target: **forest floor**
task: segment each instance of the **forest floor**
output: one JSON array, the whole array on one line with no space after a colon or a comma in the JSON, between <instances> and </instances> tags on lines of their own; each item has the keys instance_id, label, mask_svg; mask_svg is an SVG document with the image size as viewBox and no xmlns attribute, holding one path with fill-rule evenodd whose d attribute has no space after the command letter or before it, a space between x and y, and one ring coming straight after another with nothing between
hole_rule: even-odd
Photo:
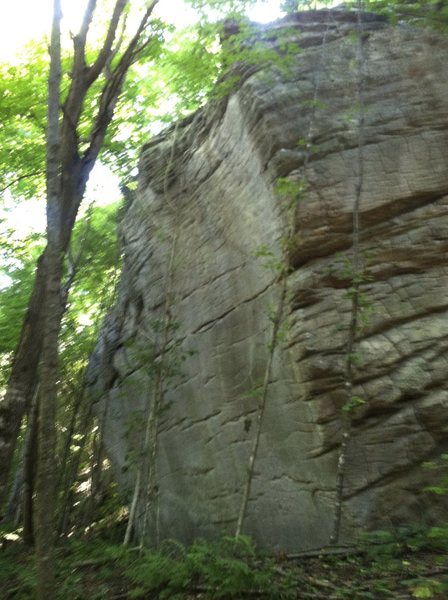
<instances>
[{"instance_id":1,"label":"forest floor","mask_svg":"<svg viewBox=\"0 0 448 600\"><path fill-rule=\"evenodd\" d=\"M276 557L261 556L248 538L237 539L227 538L215 545L199 541L188 549L174 541L166 542L158 552L130 548L98 538L77 538L63 542L58 546L55 559L57 574L57 598L68 600L129 600L133 598L148 599L193 600L263 598L285 600L352 600L433 598L437 600L448 599L448 548L445 528L432 528L437 534L430 539L427 532L403 536L379 532L356 547L341 547L291 555L280 553ZM3 600L34 600L35 580L33 552L14 536L4 536L0 544L0 595Z\"/></svg>"}]
</instances>

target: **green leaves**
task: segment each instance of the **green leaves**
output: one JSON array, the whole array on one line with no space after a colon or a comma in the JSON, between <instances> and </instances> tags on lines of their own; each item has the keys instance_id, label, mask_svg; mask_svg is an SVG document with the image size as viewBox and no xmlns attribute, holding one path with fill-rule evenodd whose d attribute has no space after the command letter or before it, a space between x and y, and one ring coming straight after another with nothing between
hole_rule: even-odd
<instances>
[{"instance_id":1,"label":"green leaves","mask_svg":"<svg viewBox=\"0 0 448 600\"><path fill-rule=\"evenodd\" d=\"M295 181L287 177L281 177L276 180L275 189L277 194L282 198L290 203L296 203L302 200L308 188L308 184L305 180Z\"/></svg>"},{"instance_id":2,"label":"green leaves","mask_svg":"<svg viewBox=\"0 0 448 600\"><path fill-rule=\"evenodd\" d=\"M64 318L61 351L62 367L65 376L64 380L67 385L76 378L85 365L97 334L100 319L112 296L120 264L120 255L116 239L117 218L119 205L115 204L93 210L78 222L75 228L71 250L72 260L77 261L77 271L70 299L69 309ZM44 247L44 242L41 236L34 234L20 241L9 242L2 254L2 265L0 273L6 286L0 291L0 385L5 382L8 359L15 349L33 284L36 262Z\"/></svg>"},{"instance_id":3,"label":"green leaves","mask_svg":"<svg viewBox=\"0 0 448 600\"><path fill-rule=\"evenodd\" d=\"M278 254L266 245L262 243L256 250L253 254L255 257L261 259L261 264L264 269L272 271L275 276L278 276L285 272L286 272L288 266L285 262L282 256Z\"/></svg>"},{"instance_id":4,"label":"green leaves","mask_svg":"<svg viewBox=\"0 0 448 600\"><path fill-rule=\"evenodd\" d=\"M423 463L423 467L432 471L437 472L439 480L436 485L429 486L425 488L425 491L435 494L440 496L448 494L448 455L444 453L435 461ZM448 532L445 531L446 536L448 540Z\"/></svg>"},{"instance_id":5,"label":"green leaves","mask_svg":"<svg viewBox=\"0 0 448 600\"><path fill-rule=\"evenodd\" d=\"M359 396L354 395L352 396L351 396L350 400L345 403L342 409L343 412L347 414L353 412L355 408L362 405L366 403L364 399Z\"/></svg>"},{"instance_id":6,"label":"green leaves","mask_svg":"<svg viewBox=\"0 0 448 600\"><path fill-rule=\"evenodd\" d=\"M433 598L439 593L443 590L443 586L441 582L434 579L422 577L408 580L404 580L402 583L409 587L413 597L422 599L429 598Z\"/></svg>"},{"instance_id":7,"label":"green leaves","mask_svg":"<svg viewBox=\"0 0 448 600\"><path fill-rule=\"evenodd\" d=\"M257 0L187 0L188 3L203 16L209 15L211 11L213 16L218 19L231 15L237 15L243 13L245 9L256 3Z\"/></svg>"},{"instance_id":8,"label":"green leaves","mask_svg":"<svg viewBox=\"0 0 448 600\"><path fill-rule=\"evenodd\" d=\"M41 196L44 192L45 178L45 129L48 61L47 52L43 44L32 43L26 49L20 61L16 64L0 64L0 179L2 183L0 190L3 194L7 190L14 195L29 198Z\"/></svg>"},{"instance_id":9,"label":"green leaves","mask_svg":"<svg viewBox=\"0 0 448 600\"><path fill-rule=\"evenodd\" d=\"M223 538L220 542L213 544L198 539L189 549L179 549L179 545L166 544L159 553L147 552L127 569L126 576L139 586L132 597L143 597L152 592L158 592L160 598L172 598L194 586L194 582L198 582L207 589L207 598L239 598L250 590L261 589L268 598L273 587L272 576L269 566L265 570L259 563L255 566L256 556L255 547L249 538L242 536L238 538Z\"/></svg>"},{"instance_id":10,"label":"green leaves","mask_svg":"<svg viewBox=\"0 0 448 600\"><path fill-rule=\"evenodd\" d=\"M431 0L417 1L395 0L391 2L384 0L371 0L365 3L367 9L373 12L383 14L392 24L405 21L422 27L422 26L441 31L448 31L448 2L445 0Z\"/></svg>"},{"instance_id":11,"label":"green leaves","mask_svg":"<svg viewBox=\"0 0 448 600\"><path fill-rule=\"evenodd\" d=\"M0 270L0 274L6 286L0 292L0 355L7 355L13 352L17 343L29 296L33 285L36 261L43 248L43 240L38 236L32 235L19 242L11 243L2 254L2 266Z\"/></svg>"},{"instance_id":12,"label":"green leaves","mask_svg":"<svg viewBox=\"0 0 448 600\"><path fill-rule=\"evenodd\" d=\"M121 258L116 235L119 203L93 209L80 219L75 227L70 253L72 261L76 262L76 273L69 300L68 310L64 318L61 349L61 358L63 366L68 369L64 374L68 380L76 379L78 370L83 369L93 348L101 319L112 298L119 271Z\"/></svg>"}]
</instances>

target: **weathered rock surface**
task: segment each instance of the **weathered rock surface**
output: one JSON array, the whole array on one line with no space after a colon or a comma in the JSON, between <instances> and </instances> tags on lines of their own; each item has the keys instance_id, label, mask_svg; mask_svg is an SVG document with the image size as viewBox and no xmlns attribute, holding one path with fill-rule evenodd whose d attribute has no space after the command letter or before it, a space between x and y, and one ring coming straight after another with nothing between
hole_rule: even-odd
<instances>
[{"instance_id":1,"label":"weathered rock surface","mask_svg":"<svg viewBox=\"0 0 448 600\"><path fill-rule=\"evenodd\" d=\"M336 466L341 433L341 409L346 401L344 374L350 307L346 261L350 257L353 206L359 178L358 149L358 81L356 15L336 11L291 16L259 31L274 46L281 29L304 49L286 73L271 65L245 70L238 91L154 139L143 149L139 190L123 224L124 267L116 305L108 317L90 368L90 379L105 426L105 442L120 483L132 493L147 399L152 397L157 359L152 348L163 348L163 321L168 309L177 326L170 329L166 361L172 371L180 365L183 376L171 373L163 379L167 389L158 440L157 464L159 529L161 536L184 539L234 532L255 429L259 389L266 365L271 328L267 313L278 300L276 276L256 254L262 245L280 256L286 221L284 206L274 190L277 178L306 179L309 188L297 211L293 249L290 253L286 338L276 353L245 530L263 545L288 549L318 546L328 541L334 511ZM447 451L448 413L447 381L448 337L447 298L448 282L448 42L435 34L403 26L391 27L371 15L363 24L364 73L362 82L365 111L362 160L361 243L370 279L361 285L371 307L370 319L358 337L355 393L367 401L354 412L353 435L348 449L343 525L346 536L359 527L382 527L430 519L443 507L424 489L433 474L421 465ZM313 149L310 158L301 142L311 132Z\"/></svg>"}]
</instances>

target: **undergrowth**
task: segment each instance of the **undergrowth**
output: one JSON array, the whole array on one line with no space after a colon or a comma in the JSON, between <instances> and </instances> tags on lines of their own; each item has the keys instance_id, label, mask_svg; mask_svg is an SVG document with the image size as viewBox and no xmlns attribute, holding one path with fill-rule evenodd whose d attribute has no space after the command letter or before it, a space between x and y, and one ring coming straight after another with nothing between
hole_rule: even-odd
<instances>
[{"instance_id":1,"label":"undergrowth","mask_svg":"<svg viewBox=\"0 0 448 600\"><path fill-rule=\"evenodd\" d=\"M275 560L260 555L249 538L241 536L237 538L224 538L219 542L212 544L198 539L189 549L172 540L165 541L158 552L138 548L130 549L98 539L73 539L59 545L57 555L58 598L74 600L99 600L113 597L128 598L138 598L183 599L199 593L202 598L218 599L243 597L247 594L259 594L266 598L294 599L293 589L297 568L292 569L288 577L278 577ZM7 582L4 599L31 600L34 596L35 572L32 551L26 551L16 535L6 534L3 538L3 546L0 552L0 582Z\"/></svg>"},{"instance_id":2,"label":"undergrowth","mask_svg":"<svg viewBox=\"0 0 448 600\"><path fill-rule=\"evenodd\" d=\"M243 536L236 538L226 537L215 543L198 540L188 548L173 540L165 540L158 551L127 548L98 537L79 536L60 543L57 549L57 600L107 600L156 599L188 600L241 599L254 597L283 600L367 600L387 598L421 598L446 599L448 595L448 525L426 529L414 528L374 532L363 537L358 545L339 554L332 554L329 549L323 549L320 555L304 554L293 557L280 552L275 558L259 553L250 538ZM1 597L6 600L31 600L35 598L35 571L32 551L26 549L20 539L20 532L13 534L4 532L1 538L0 561L0 581Z\"/></svg>"}]
</instances>

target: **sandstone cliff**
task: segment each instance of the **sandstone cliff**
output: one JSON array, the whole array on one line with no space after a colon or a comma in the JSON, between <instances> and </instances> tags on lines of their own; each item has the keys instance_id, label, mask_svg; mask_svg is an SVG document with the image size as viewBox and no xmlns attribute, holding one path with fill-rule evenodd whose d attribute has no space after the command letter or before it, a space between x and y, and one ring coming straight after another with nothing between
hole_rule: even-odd
<instances>
[{"instance_id":1,"label":"sandstone cliff","mask_svg":"<svg viewBox=\"0 0 448 600\"><path fill-rule=\"evenodd\" d=\"M157 384L165 387L156 454L157 518L160 535L183 540L234 532L255 431L259 390L265 371L271 327L267 314L279 300L278 278L259 256L261 247L279 256L287 222L275 185L279 177L307 181L307 193L298 208L289 258L287 308L282 343L275 354L259 451L244 530L265 547L304 548L327 544L334 512L336 466L341 436L341 410L346 400L343 377L351 306L346 290L352 285L346 269L352 243L352 212L358 178L358 49L356 15L335 10L291 16L257 33L281 52L286 37L303 48L287 71L270 64L244 69L238 90L150 141L141 154L139 191L123 223L124 266L117 302L107 319L91 365L90 382L105 429L105 443L119 481L131 497L145 429L143 422ZM437 35L403 26L391 27L371 15L363 23L363 187L361 201L361 244L368 275L361 285L372 311L356 343L355 393L366 401L353 414L353 435L348 447L342 528L347 536L359 527L384 527L428 519L440 509L434 497L424 491L432 473L421 466L447 449L448 412L447 381L448 322L446 293L448 289L448 42ZM154 383L162 353L165 366L163 382ZM299 142L311 134L312 153Z\"/></svg>"}]
</instances>

